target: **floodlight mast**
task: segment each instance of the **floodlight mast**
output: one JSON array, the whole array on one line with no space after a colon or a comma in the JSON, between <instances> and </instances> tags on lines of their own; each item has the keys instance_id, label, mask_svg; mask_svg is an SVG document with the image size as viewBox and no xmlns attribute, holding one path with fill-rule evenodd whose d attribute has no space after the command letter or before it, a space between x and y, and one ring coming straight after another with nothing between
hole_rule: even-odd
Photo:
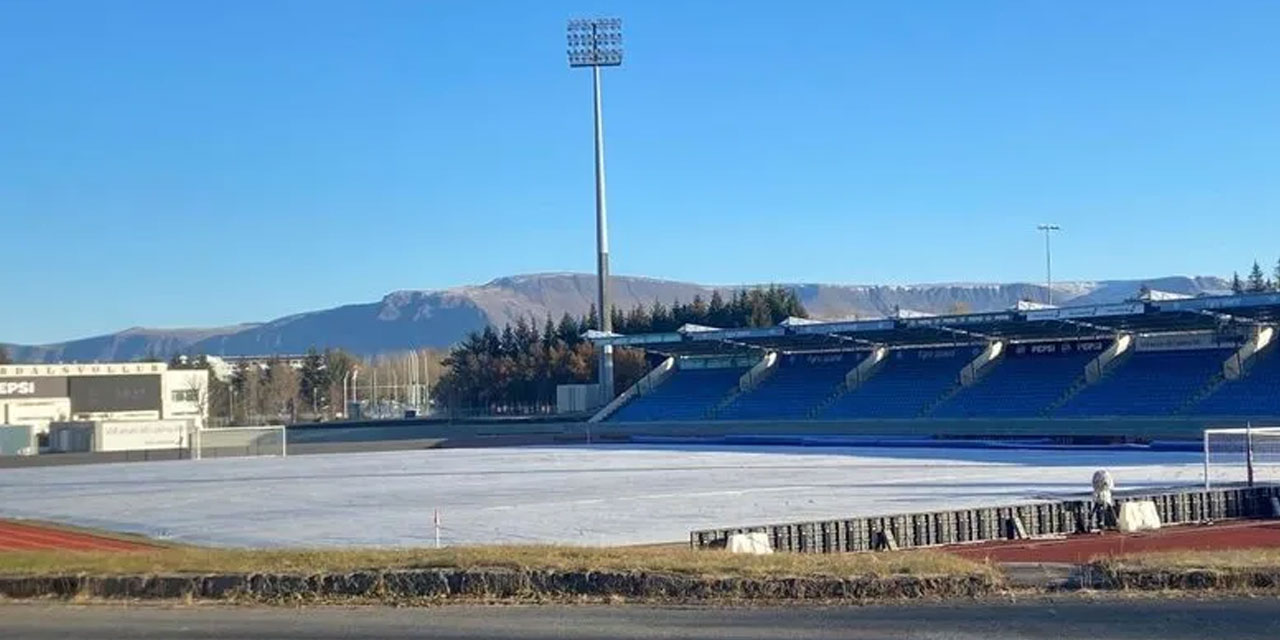
<instances>
[{"instance_id":1,"label":"floodlight mast","mask_svg":"<svg viewBox=\"0 0 1280 640\"><path fill-rule=\"evenodd\" d=\"M588 67L592 68L594 120L598 298L597 307L600 331L612 332L612 323L609 293L609 274L604 151L600 68L610 66L620 66L622 61L622 45L621 20L617 18L571 19L567 27L568 59L571 68ZM601 393L600 402L606 403L614 399L613 362L613 345L603 345L601 351L598 372L598 383Z\"/></svg>"},{"instance_id":2,"label":"floodlight mast","mask_svg":"<svg viewBox=\"0 0 1280 640\"><path fill-rule=\"evenodd\" d=\"M1052 232L1058 231L1062 228L1056 224L1038 224L1037 229L1045 233L1046 274L1046 289L1047 301L1049 305L1053 305L1052 282L1051 257L1050 237Z\"/></svg>"}]
</instances>

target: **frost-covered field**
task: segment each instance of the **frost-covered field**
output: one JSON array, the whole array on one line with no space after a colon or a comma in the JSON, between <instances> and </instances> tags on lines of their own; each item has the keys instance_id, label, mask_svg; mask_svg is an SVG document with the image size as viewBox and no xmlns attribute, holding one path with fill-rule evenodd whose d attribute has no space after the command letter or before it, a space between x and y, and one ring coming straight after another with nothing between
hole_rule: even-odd
<instances>
[{"instance_id":1,"label":"frost-covered field","mask_svg":"<svg viewBox=\"0 0 1280 640\"><path fill-rule=\"evenodd\" d=\"M0 516L45 519L164 537L183 542L247 547L417 545L432 543L432 510L440 510L444 544L550 542L580 544L621 544L687 540L691 529L1019 502L1049 496L1087 492L1093 470L1110 468L1121 489L1198 483L1201 459L1196 454L1093 451L675 447L597 446L585 447L462 449L114 464L0 470Z\"/></svg>"}]
</instances>

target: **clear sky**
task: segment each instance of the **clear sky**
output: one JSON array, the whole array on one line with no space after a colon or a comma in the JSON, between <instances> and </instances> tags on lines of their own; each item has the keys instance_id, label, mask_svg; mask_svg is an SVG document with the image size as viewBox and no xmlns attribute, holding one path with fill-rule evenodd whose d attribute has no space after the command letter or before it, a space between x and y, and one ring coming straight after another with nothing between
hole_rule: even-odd
<instances>
[{"instance_id":1,"label":"clear sky","mask_svg":"<svg viewBox=\"0 0 1280 640\"><path fill-rule=\"evenodd\" d=\"M1035 223L1056 221L1055 275L1067 280L1228 273L1255 258L1274 264L1280 187L1280 2L1228 2L699 2L411 1L0 1L0 341L38 344L133 326L214 326L375 299L392 289L453 287L517 273L595 269L589 72L566 68L563 22L574 16L617 15L624 19L627 60L604 79L613 271L712 283L812 281L850 283L1035 280L1043 278L1043 246Z\"/></svg>"}]
</instances>

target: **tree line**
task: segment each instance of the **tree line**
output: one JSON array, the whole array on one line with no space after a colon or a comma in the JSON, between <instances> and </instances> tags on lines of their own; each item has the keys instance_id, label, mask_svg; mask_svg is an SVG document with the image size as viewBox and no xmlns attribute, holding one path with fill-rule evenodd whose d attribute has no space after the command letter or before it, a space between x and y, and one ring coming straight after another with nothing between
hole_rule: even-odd
<instances>
[{"instance_id":1,"label":"tree line","mask_svg":"<svg viewBox=\"0 0 1280 640\"><path fill-rule=\"evenodd\" d=\"M557 387L564 384L583 384L596 382L597 355L593 346L582 335L599 327L597 310L593 304L587 314L576 318L566 313L555 323L549 315L539 326L531 319L520 318L499 330L491 326L470 333L444 360L445 371L433 393L438 404L446 410L462 412L473 411L488 413L554 411ZM638 305L627 311L614 307L610 311L614 332L628 334L671 332L686 324L731 328L773 326L790 316L807 317L806 311L793 290L773 286L734 291L727 300L716 290L708 300L696 295L689 303ZM614 389L620 392L632 385L655 364L640 350L617 348L614 353Z\"/></svg>"},{"instance_id":2,"label":"tree line","mask_svg":"<svg viewBox=\"0 0 1280 640\"><path fill-rule=\"evenodd\" d=\"M340 349L311 349L302 358L299 366L279 356L270 357L259 363L237 362L228 380L218 378L208 355L174 356L168 361L171 369L205 369L211 371L204 399L212 424L250 425L331 419L348 414L343 398L357 400L369 411L379 407L389 416L409 407L411 399L417 399L408 382L413 379L425 390L442 370L443 354L432 350L417 350L413 357L407 352L363 358ZM414 377L409 370L416 367L420 375ZM425 402L426 394L418 396Z\"/></svg>"},{"instance_id":3,"label":"tree line","mask_svg":"<svg viewBox=\"0 0 1280 640\"><path fill-rule=\"evenodd\" d=\"M1238 272L1233 272L1231 287L1234 294L1270 292L1280 291L1280 259L1278 259L1272 271L1272 277L1268 279L1259 263L1255 260L1245 279L1241 279Z\"/></svg>"}]
</instances>

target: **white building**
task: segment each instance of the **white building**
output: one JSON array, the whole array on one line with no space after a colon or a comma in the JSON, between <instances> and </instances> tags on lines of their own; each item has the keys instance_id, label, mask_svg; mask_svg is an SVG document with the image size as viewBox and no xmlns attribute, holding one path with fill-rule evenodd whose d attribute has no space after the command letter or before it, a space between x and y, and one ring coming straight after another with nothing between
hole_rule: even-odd
<instances>
[{"instance_id":1,"label":"white building","mask_svg":"<svg viewBox=\"0 0 1280 640\"><path fill-rule=\"evenodd\" d=\"M208 392L208 372L201 369L170 369L166 363L90 363L86 364L26 364L0 365L0 424L22 424L35 426L43 434L51 421L114 421L183 419L202 427L207 414Z\"/></svg>"}]
</instances>

